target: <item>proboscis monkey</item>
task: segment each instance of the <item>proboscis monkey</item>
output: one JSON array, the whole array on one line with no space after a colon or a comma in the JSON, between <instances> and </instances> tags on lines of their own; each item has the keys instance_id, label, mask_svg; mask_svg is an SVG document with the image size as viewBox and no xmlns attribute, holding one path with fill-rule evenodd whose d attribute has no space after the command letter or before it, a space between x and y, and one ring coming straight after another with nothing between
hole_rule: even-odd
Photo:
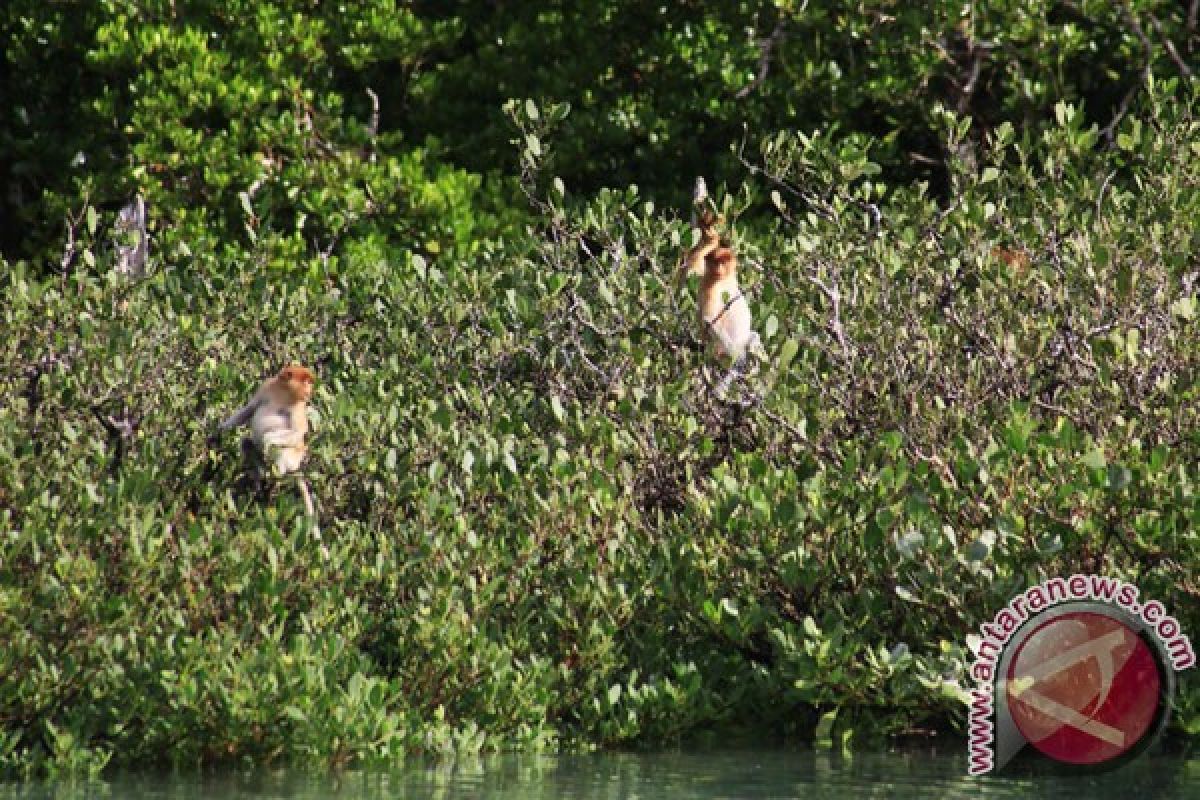
<instances>
[{"instance_id":1,"label":"proboscis monkey","mask_svg":"<svg viewBox=\"0 0 1200 800\"><path fill-rule=\"evenodd\" d=\"M747 354L761 348L760 338L753 329L749 305L738 284L736 256L731 248L722 245L717 228L719 219L711 210L705 210L700 219L701 239L699 244L688 252L681 267L680 280L696 273L701 276L698 298L699 315L703 338L708 341L717 355L739 366Z\"/></svg>"},{"instance_id":2,"label":"proboscis monkey","mask_svg":"<svg viewBox=\"0 0 1200 800\"><path fill-rule=\"evenodd\" d=\"M1013 273L1020 273L1026 270L1029 266L1031 262L1030 258L1027 252L1022 249L1012 248L996 245L991 250L991 254L993 258L1004 263Z\"/></svg>"},{"instance_id":3,"label":"proboscis monkey","mask_svg":"<svg viewBox=\"0 0 1200 800\"><path fill-rule=\"evenodd\" d=\"M263 454L281 474L297 470L306 452L304 440L308 427L306 402L311 399L314 383L313 372L299 365L290 365L283 368L280 373L264 382L249 402L223 422L220 427L224 431L250 422L254 442Z\"/></svg>"},{"instance_id":4,"label":"proboscis monkey","mask_svg":"<svg viewBox=\"0 0 1200 800\"><path fill-rule=\"evenodd\" d=\"M273 465L280 475L298 470L306 453L305 438L308 430L307 403L311 398L315 381L313 373L305 367L293 364L285 367L275 376L264 382L249 402L220 424L220 429L225 430L249 423L252 430L252 439L265 460ZM313 504L306 484L301 477L298 481L309 517L314 516Z\"/></svg>"}]
</instances>

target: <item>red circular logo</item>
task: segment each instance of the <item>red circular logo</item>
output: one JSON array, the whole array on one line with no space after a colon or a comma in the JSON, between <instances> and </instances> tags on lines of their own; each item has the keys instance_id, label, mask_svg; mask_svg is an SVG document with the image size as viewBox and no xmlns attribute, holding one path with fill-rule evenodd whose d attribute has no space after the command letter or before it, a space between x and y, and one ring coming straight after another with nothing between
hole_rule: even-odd
<instances>
[{"instance_id":1,"label":"red circular logo","mask_svg":"<svg viewBox=\"0 0 1200 800\"><path fill-rule=\"evenodd\" d=\"M1134 748L1146 734L1158 712L1161 687L1159 671L1151 649L1136 632L1118 620L1101 613L1078 611L1060 615L1039 626L1021 643L1008 668L1006 690L1010 714L1020 733L1044 755L1069 764L1094 765L1114 759Z\"/></svg>"}]
</instances>

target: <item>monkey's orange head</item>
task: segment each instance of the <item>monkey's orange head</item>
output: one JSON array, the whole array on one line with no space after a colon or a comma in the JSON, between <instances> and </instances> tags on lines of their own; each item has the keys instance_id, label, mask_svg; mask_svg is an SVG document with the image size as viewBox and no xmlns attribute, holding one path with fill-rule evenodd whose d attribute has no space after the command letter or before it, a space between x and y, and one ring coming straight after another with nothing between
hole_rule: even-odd
<instances>
[{"instance_id":1,"label":"monkey's orange head","mask_svg":"<svg viewBox=\"0 0 1200 800\"><path fill-rule=\"evenodd\" d=\"M285 384L295 397L305 401L311 398L315 382L314 374L308 368L293 364L283 368L279 375L280 380Z\"/></svg>"},{"instance_id":2,"label":"monkey's orange head","mask_svg":"<svg viewBox=\"0 0 1200 800\"><path fill-rule=\"evenodd\" d=\"M712 280L722 280L736 274L737 268L735 255L732 249L728 247L719 247L708 257L706 265L706 277Z\"/></svg>"}]
</instances>

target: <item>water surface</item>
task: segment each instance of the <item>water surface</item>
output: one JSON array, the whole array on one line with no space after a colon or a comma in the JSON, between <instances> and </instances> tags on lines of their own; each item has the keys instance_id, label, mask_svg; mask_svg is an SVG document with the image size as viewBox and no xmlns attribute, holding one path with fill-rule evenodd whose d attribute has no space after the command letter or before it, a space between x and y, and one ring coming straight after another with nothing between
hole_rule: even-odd
<instances>
[{"instance_id":1,"label":"water surface","mask_svg":"<svg viewBox=\"0 0 1200 800\"><path fill-rule=\"evenodd\" d=\"M25 786L0 785L0 798L154 798L164 800L197 800L201 798L301 800L332 798L487 798L533 800L598 800L680 798L684 800L715 800L719 798L804 798L810 800L853 798L1091 798L1104 799L1200 798L1200 759L1149 755L1113 772L1088 776L1029 774L974 779L965 775L965 760L961 752L912 751L860 754L848 757L823 751L772 749L721 749L566 755L503 755L466 759L440 764L411 763L392 771L351 771L335 776L294 769L187 773L119 773L96 783Z\"/></svg>"}]
</instances>

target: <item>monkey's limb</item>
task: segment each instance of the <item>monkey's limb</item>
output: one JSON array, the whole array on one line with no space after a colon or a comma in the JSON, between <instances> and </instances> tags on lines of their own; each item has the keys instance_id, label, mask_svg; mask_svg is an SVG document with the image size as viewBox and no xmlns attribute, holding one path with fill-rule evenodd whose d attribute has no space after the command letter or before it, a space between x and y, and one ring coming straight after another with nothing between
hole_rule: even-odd
<instances>
[{"instance_id":1,"label":"monkey's limb","mask_svg":"<svg viewBox=\"0 0 1200 800\"><path fill-rule=\"evenodd\" d=\"M246 424L250 420L262 401L261 397L256 395L252 400L238 410L232 415L221 423L220 423L218 430L223 431Z\"/></svg>"},{"instance_id":2,"label":"monkey's limb","mask_svg":"<svg viewBox=\"0 0 1200 800\"><path fill-rule=\"evenodd\" d=\"M258 495L263 491L264 475L267 466L257 446L251 437L247 436L240 439L240 446L244 469L242 477L239 481L239 489L244 490L248 488L252 494Z\"/></svg>"},{"instance_id":3,"label":"monkey's limb","mask_svg":"<svg viewBox=\"0 0 1200 800\"><path fill-rule=\"evenodd\" d=\"M682 287L689 275L703 274L705 270L707 257L719 247L719 240L715 238L703 240L694 248L687 253L682 260L676 274L676 288Z\"/></svg>"}]
</instances>

